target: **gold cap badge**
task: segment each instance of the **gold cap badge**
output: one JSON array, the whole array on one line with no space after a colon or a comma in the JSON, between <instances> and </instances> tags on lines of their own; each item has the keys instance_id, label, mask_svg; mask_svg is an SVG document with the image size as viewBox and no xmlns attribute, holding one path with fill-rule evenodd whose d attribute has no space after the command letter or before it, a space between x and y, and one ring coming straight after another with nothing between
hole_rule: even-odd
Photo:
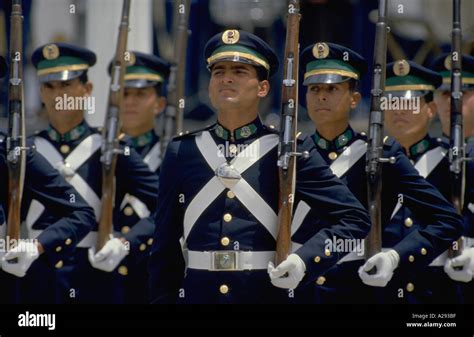
<instances>
[{"instance_id":1,"label":"gold cap badge","mask_svg":"<svg viewBox=\"0 0 474 337\"><path fill-rule=\"evenodd\" d=\"M136 62L136 58L135 54L131 51L127 51L126 54L126 65L129 66L133 66Z\"/></svg>"},{"instance_id":2,"label":"gold cap badge","mask_svg":"<svg viewBox=\"0 0 474 337\"><path fill-rule=\"evenodd\" d=\"M238 30L227 30L223 32L222 37L222 41L226 44L234 44L238 42L240 37L240 34Z\"/></svg>"},{"instance_id":3,"label":"gold cap badge","mask_svg":"<svg viewBox=\"0 0 474 337\"><path fill-rule=\"evenodd\" d=\"M52 60L58 58L60 54L58 46L54 44L49 44L44 47L42 52L45 59L50 60Z\"/></svg>"},{"instance_id":4,"label":"gold cap badge","mask_svg":"<svg viewBox=\"0 0 474 337\"><path fill-rule=\"evenodd\" d=\"M393 71L395 75L400 76L404 76L408 75L410 71L410 67L409 63L405 60L399 60L395 62L393 66Z\"/></svg>"},{"instance_id":5,"label":"gold cap badge","mask_svg":"<svg viewBox=\"0 0 474 337\"><path fill-rule=\"evenodd\" d=\"M452 61L451 58L451 54L447 56L444 61L444 65L447 70L451 70Z\"/></svg>"},{"instance_id":6,"label":"gold cap badge","mask_svg":"<svg viewBox=\"0 0 474 337\"><path fill-rule=\"evenodd\" d=\"M326 58L329 54L329 46L325 43L319 42L315 44L312 50L313 56L318 59L322 59Z\"/></svg>"}]
</instances>

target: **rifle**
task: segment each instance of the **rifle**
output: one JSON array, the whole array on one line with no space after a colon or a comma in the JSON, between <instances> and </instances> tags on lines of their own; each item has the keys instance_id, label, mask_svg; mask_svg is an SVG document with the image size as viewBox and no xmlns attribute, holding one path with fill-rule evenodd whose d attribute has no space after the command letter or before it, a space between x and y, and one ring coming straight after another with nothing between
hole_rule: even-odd
<instances>
[{"instance_id":1,"label":"rifle","mask_svg":"<svg viewBox=\"0 0 474 337\"><path fill-rule=\"evenodd\" d=\"M386 23L386 14L387 0L379 0L378 19L376 27L373 68L372 77L371 101L369 122L368 145L366 159L366 164L368 199L368 206L372 225L369 233L365 241L365 258L367 259L381 251L382 240L381 205L382 181L382 163L393 163L395 158L382 158L383 154L383 112L381 109L381 99L385 90L386 67L387 39L387 33L389 29Z\"/></svg>"},{"instance_id":2,"label":"rifle","mask_svg":"<svg viewBox=\"0 0 474 337\"><path fill-rule=\"evenodd\" d=\"M169 142L174 135L179 135L183 130L183 116L185 105L185 86L186 54L188 38L190 33L188 29L188 24L190 4L190 0L182 0L175 12L175 28L174 39L176 43L174 45L174 57L170 69L170 73L167 90L168 103L164 117L164 126L162 130L161 145L161 156L164 157L166 148Z\"/></svg>"},{"instance_id":3,"label":"rifle","mask_svg":"<svg viewBox=\"0 0 474 337\"><path fill-rule=\"evenodd\" d=\"M130 0L124 0L117 44L116 52L112 66L110 87L107 112L102 133L102 146L101 150L102 174L102 193L101 214L98 229L98 240L96 250L99 251L109 239L113 231L113 210L115 195L115 172L117 155L126 152L119 148L119 131L121 127L121 115L123 107L124 81L125 67L126 61L129 56L127 50L127 42L129 26Z\"/></svg>"},{"instance_id":4,"label":"rifle","mask_svg":"<svg viewBox=\"0 0 474 337\"><path fill-rule=\"evenodd\" d=\"M288 7L288 15L284 58L285 62L284 67L284 72L285 76L282 86L282 102L280 132L280 138L278 150L279 184L279 192L278 233L276 245L276 266L287 258L290 250L291 240L291 226L293 210L293 202L295 190L296 172L296 156L308 156L307 152L302 154L296 152L297 134L298 98L299 42L300 6L299 0L290 0Z\"/></svg>"},{"instance_id":5,"label":"rifle","mask_svg":"<svg viewBox=\"0 0 474 337\"><path fill-rule=\"evenodd\" d=\"M23 100L24 96L23 79L23 21L21 0L12 0L12 6L10 40L10 56L9 60L10 66L10 78L8 84L8 104L9 108L8 125L7 150L7 161L9 176L9 194L8 209L7 232L7 239L12 240L15 244L20 238L20 227L21 207L26 161L26 145L25 118Z\"/></svg>"},{"instance_id":6,"label":"rifle","mask_svg":"<svg viewBox=\"0 0 474 337\"><path fill-rule=\"evenodd\" d=\"M463 131L462 108L462 59L461 44L462 38L460 18L460 0L453 0L453 20L452 41L451 64L451 101L450 106L451 110L450 117L450 141L449 156L450 170L451 198L452 202L458 214L462 214L464 195L464 189L465 149ZM462 237L457 242L457 249L451 246L448 252L450 257L452 258L461 254L463 248Z\"/></svg>"}]
</instances>

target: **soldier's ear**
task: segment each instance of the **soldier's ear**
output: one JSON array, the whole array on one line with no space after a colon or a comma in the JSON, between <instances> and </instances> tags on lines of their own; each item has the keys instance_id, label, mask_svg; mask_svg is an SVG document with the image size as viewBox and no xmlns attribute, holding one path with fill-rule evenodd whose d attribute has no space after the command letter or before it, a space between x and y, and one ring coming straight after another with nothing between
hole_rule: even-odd
<instances>
[{"instance_id":1,"label":"soldier's ear","mask_svg":"<svg viewBox=\"0 0 474 337\"><path fill-rule=\"evenodd\" d=\"M427 113L430 120L432 120L436 117L438 108L437 107L436 103L433 101L431 101L427 103Z\"/></svg>"},{"instance_id":2,"label":"soldier's ear","mask_svg":"<svg viewBox=\"0 0 474 337\"><path fill-rule=\"evenodd\" d=\"M351 105L350 103L351 109L355 109L359 103L361 99L361 94L357 91L352 91L351 94Z\"/></svg>"},{"instance_id":3,"label":"soldier's ear","mask_svg":"<svg viewBox=\"0 0 474 337\"><path fill-rule=\"evenodd\" d=\"M166 106L167 102L166 98L163 96L159 96L161 97L157 97L155 104L154 111L155 117L159 116L164 110Z\"/></svg>"},{"instance_id":4,"label":"soldier's ear","mask_svg":"<svg viewBox=\"0 0 474 337\"><path fill-rule=\"evenodd\" d=\"M268 80L262 80L264 81L260 81L258 85L259 90L258 93L258 97L263 98L267 96L269 92L270 88L270 84Z\"/></svg>"},{"instance_id":5,"label":"soldier's ear","mask_svg":"<svg viewBox=\"0 0 474 337\"><path fill-rule=\"evenodd\" d=\"M93 89L93 83L89 81L85 84L84 83L84 87L86 91L86 95L89 96L91 96Z\"/></svg>"}]
</instances>

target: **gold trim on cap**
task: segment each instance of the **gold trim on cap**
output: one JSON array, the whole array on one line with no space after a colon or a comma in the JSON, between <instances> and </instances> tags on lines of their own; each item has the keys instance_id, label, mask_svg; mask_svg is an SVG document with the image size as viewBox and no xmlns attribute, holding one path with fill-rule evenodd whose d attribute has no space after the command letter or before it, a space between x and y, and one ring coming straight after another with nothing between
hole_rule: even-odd
<instances>
[{"instance_id":1,"label":"gold trim on cap","mask_svg":"<svg viewBox=\"0 0 474 337\"><path fill-rule=\"evenodd\" d=\"M444 65L447 70L451 70L452 61L451 58L451 54L450 54L448 55L447 55L444 61Z\"/></svg>"},{"instance_id":2,"label":"gold trim on cap","mask_svg":"<svg viewBox=\"0 0 474 337\"><path fill-rule=\"evenodd\" d=\"M329 54L329 47L326 43L322 42L318 42L313 46L312 51L313 56L317 59L326 59Z\"/></svg>"},{"instance_id":3,"label":"gold trim on cap","mask_svg":"<svg viewBox=\"0 0 474 337\"><path fill-rule=\"evenodd\" d=\"M315 75L324 74L335 74L352 78L357 80L360 78L359 77L356 73L348 71L343 70L327 69L317 69L305 73L304 78L305 79L306 79L311 76Z\"/></svg>"},{"instance_id":4,"label":"gold trim on cap","mask_svg":"<svg viewBox=\"0 0 474 337\"><path fill-rule=\"evenodd\" d=\"M208 64L210 64L214 61L221 58L228 57L238 57L236 58L242 57L252 61L264 67L268 70L270 69L270 68L269 64L265 61L253 55L246 53L234 51L228 51L224 52L221 52L213 55L207 59ZM234 61L238 62L238 59Z\"/></svg>"},{"instance_id":5,"label":"gold trim on cap","mask_svg":"<svg viewBox=\"0 0 474 337\"><path fill-rule=\"evenodd\" d=\"M474 78L464 78L463 76L462 81L462 83L465 84L474 84ZM451 78L449 77L443 77L443 83L446 84L450 84L451 82Z\"/></svg>"},{"instance_id":6,"label":"gold trim on cap","mask_svg":"<svg viewBox=\"0 0 474 337\"><path fill-rule=\"evenodd\" d=\"M50 44L43 47L42 52L44 58L48 60L51 60L56 59L59 57L60 53L58 46L55 44Z\"/></svg>"},{"instance_id":7,"label":"gold trim on cap","mask_svg":"<svg viewBox=\"0 0 474 337\"><path fill-rule=\"evenodd\" d=\"M227 30L223 32L222 35L221 40L222 38L223 43L228 44L234 44L238 42L240 38L240 34L238 30Z\"/></svg>"},{"instance_id":8,"label":"gold trim on cap","mask_svg":"<svg viewBox=\"0 0 474 337\"><path fill-rule=\"evenodd\" d=\"M410 85L402 85L386 86L385 89L386 93L388 91L398 91L417 90L435 90L435 88L433 85L417 84L414 84Z\"/></svg>"},{"instance_id":9,"label":"gold trim on cap","mask_svg":"<svg viewBox=\"0 0 474 337\"><path fill-rule=\"evenodd\" d=\"M147 80L151 81L164 82L164 81L163 77L157 74L140 74L134 73L132 74L126 74L124 77L125 80L141 80L139 79Z\"/></svg>"},{"instance_id":10,"label":"gold trim on cap","mask_svg":"<svg viewBox=\"0 0 474 337\"><path fill-rule=\"evenodd\" d=\"M48 74L66 71L73 71L84 70L89 68L89 64L73 64L75 65L61 66L54 67L42 69L37 71L37 75L40 76L46 75Z\"/></svg>"},{"instance_id":11,"label":"gold trim on cap","mask_svg":"<svg viewBox=\"0 0 474 337\"><path fill-rule=\"evenodd\" d=\"M398 60L394 62L393 67L393 71L396 76L405 76L409 74L410 72L410 64L405 60Z\"/></svg>"}]
</instances>

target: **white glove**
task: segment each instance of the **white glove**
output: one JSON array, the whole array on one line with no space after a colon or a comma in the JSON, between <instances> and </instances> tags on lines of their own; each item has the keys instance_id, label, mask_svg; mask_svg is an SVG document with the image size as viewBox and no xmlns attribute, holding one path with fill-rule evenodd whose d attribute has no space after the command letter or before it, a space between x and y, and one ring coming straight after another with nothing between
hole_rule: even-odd
<instances>
[{"instance_id":1,"label":"white glove","mask_svg":"<svg viewBox=\"0 0 474 337\"><path fill-rule=\"evenodd\" d=\"M473 280L474 266L474 248L468 248L463 250L462 254L452 259L447 259L447 260L444 266L444 270L448 275L452 279L456 281L465 282L469 282ZM456 267L460 267L463 269L459 270L454 269Z\"/></svg>"},{"instance_id":2,"label":"white glove","mask_svg":"<svg viewBox=\"0 0 474 337\"><path fill-rule=\"evenodd\" d=\"M397 267L400 259L399 254L393 249L386 252L380 252L373 256L362 266L358 269L359 276L366 285L378 287L385 287L392 277L394 271ZM367 273L373 269L373 267L376 267L376 272L373 274L369 274Z\"/></svg>"},{"instance_id":3,"label":"white glove","mask_svg":"<svg viewBox=\"0 0 474 337\"><path fill-rule=\"evenodd\" d=\"M129 254L129 250L122 241L118 238L113 238L107 242L101 250L97 253L95 253L95 247L89 248L88 255L89 260L91 264L94 268L108 272L112 272L119 264L123 259L123 258Z\"/></svg>"},{"instance_id":4,"label":"white glove","mask_svg":"<svg viewBox=\"0 0 474 337\"><path fill-rule=\"evenodd\" d=\"M12 249L5 254L2 258L1 262L3 270L18 277L24 277L33 262L39 257L39 253L38 248L35 242L28 242L24 240L20 240L17 246Z\"/></svg>"},{"instance_id":5,"label":"white glove","mask_svg":"<svg viewBox=\"0 0 474 337\"><path fill-rule=\"evenodd\" d=\"M296 254L291 254L282 262L275 268L273 262L269 261L267 271L271 279L271 283L275 286L279 288L290 289L295 289L303 278L305 274L306 268L305 264L301 258ZM287 274L287 276L283 275Z\"/></svg>"}]
</instances>

